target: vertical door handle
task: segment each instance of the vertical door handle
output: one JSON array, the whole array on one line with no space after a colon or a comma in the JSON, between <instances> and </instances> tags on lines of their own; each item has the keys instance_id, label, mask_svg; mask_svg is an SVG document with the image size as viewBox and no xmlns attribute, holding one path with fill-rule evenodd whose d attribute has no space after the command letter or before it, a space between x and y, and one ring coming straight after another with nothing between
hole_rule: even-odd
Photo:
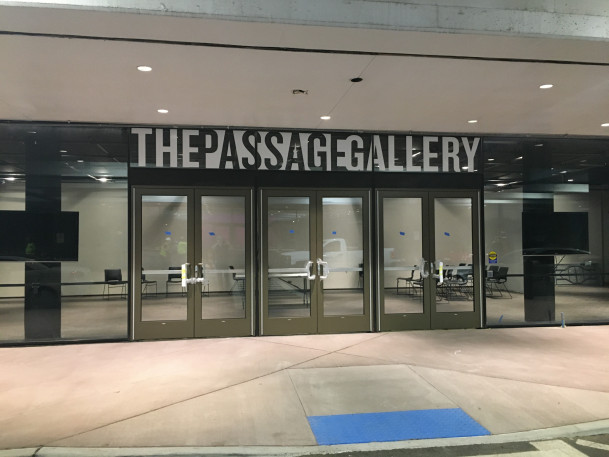
<instances>
[{"instance_id":1,"label":"vertical door handle","mask_svg":"<svg viewBox=\"0 0 609 457\"><path fill-rule=\"evenodd\" d=\"M426 279L429 275L425 268L427 261L423 258L421 258L419 262L419 267L418 265L420 277L423 279Z\"/></svg>"},{"instance_id":2,"label":"vertical door handle","mask_svg":"<svg viewBox=\"0 0 609 457\"><path fill-rule=\"evenodd\" d=\"M317 260L317 264L319 279L323 280L327 278L329 274L329 268L328 263L319 258Z\"/></svg>"},{"instance_id":3,"label":"vertical door handle","mask_svg":"<svg viewBox=\"0 0 609 457\"><path fill-rule=\"evenodd\" d=\"M316 277L316 275L314 271L311 275L311 268L313 265L314 264L313 261L309 260L305 266L305 268L307 271L307 278L310 280L314 280Z\"/></svg>"},{"instance_id":4,"label":"vertical door handle","mask_svg":"<svg viewBox=\"0 0 609 457\"><path fill-rule=\"evenodd\" d=\"M433 277L437 279L438 279L438 284L442 284L444 280L443 267L443 262L441 261L436 261L438 265L438 274L436 275L434 270L433 263L431 263L432 267L432 271L434 271Z\"/></svg>"}]
</instances>

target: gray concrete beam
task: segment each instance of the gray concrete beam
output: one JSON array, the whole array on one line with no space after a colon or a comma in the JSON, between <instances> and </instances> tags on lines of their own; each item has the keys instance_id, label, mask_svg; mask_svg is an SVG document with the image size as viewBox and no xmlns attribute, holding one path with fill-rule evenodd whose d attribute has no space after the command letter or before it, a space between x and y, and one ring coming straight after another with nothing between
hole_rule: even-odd
<instances>
[{"instance_id":1,"label":"gray concrete beam","mask_svg":"<svg viewBox=\"0 0 609 457\"><path fill-rule=\"evenodd\" d=\"M0 5L65 8L75 9L193 17L222 20L269 23L390 30L424 31L450 33L484 34L557 38L571 38L601 40L609 40L609 3L605 0L421 0L413 1L393 0L260 0L192 0L172 1L118 0L69 0L56 2L39 1L35 2L0 1Z\"/></svg>"}]
</instances>

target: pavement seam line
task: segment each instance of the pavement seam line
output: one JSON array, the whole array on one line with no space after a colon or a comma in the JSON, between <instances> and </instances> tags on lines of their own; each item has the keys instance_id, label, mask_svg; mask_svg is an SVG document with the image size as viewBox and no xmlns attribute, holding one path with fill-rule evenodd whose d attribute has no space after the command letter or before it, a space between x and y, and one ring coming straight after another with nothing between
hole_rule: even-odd
<instances>
[{"instance_id":1,"label":"pavement seam line","mask_svg":"<svg viewBox=\"0 0 609 457\"><path fill-rule=\"evenodd\" d=\"M609 393L609 391L589 389L551 384L539 382L515 379L510 377L505 377L498 375L481 375L457 369L447 369L429 365L407 362L380 357L376 357L377 359L385 362L389 362L390 365L408 365L408 366L425 368L441 370L466 374L470 374L478 376L483 376L488 378L508 380L514 381L525 382L532 384L536 384L545 386L562 387L601 393ZM356 345L353 345L334 352L342 351ZM348 355L357 356L358 354L345 353ZM363 358L367 356L359 356ZM300 363L306 363L305 361Z\"/></svg>"},{"instance_id":2,"label":"pavement seam line","mask_svg":"<svg viewBox=\"0 0 609 457\"><path fill-rule=\"evenodd\" d=\"M523 383L534 385L568 389L593 393L605 394L609 395L609 392L602 390L587 389L583 388L568 386L532 381L516 379L509 377L503 377L495 375L486 375L457 370L453 370L423 365L411 364L405 364L412 368L417 368L430 369L447 372L454 372L477 377ZM399 364L398 362L393 364Z\"/></svg>"},{"instance_id":3,"label":"pavement seam line","mask_svg":"<svg viewBox=\"0 0 609 457\"><path fill-rule=\"evenodd\" d=\"M154 412L196 399L231 388L235 387L285 371L289 370L298 364L305 363L335 352L337 351L331 351L311 358L305 361L296 363L258 376L229 385L225 386L197 395L142 412L125 418L114 421L77 433L55 439L48 444L41 447L53 447L52 444L58 441L76 437L83 434L97 430L129 420L144 416ZM312 348L308 348L304 347L304 349L314 350L323 352L323 350ZM294 347L303 348L303 346L288 345Z\"/></svg>"}]
</instances>

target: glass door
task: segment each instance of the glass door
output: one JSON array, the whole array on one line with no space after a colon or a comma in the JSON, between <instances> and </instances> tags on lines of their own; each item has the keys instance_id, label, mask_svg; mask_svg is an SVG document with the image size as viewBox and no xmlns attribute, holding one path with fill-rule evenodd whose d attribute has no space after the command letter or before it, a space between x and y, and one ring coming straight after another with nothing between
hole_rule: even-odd
<instances>
[{"instance_id":1,"label":"glass door","mask_svg":"<svg viewBox=\"0 0 609 457\"><path fill-rule=\"evenodd\" d=\"M457 191L445 192L419 192L379 191L377 195L379 246L378 256L379 274L378 300L380 304L379 311L379 330L425 329L432 328L465 328L481 326L480 309L480 273L478 215L478 193Z\"/></svg>"},{"instance_id":2,"label":"glass door","mask_svg":"<svg viewBox=\"0 0 609 457\"><path fill-rule=\"evenodd\" d=\"M157 188L134 188L133 268L131 285L133 301L133 339L141 339L252 335L251 226L251 190L230 190L222 191L188 188L163 189Z\"/></svg>"},{"instance_id":3,"label":"glass door","mask_svg":"<svg viewBox=\"0 0 609 457\"><path fill-rule=\"evenodd\" d=\"M366 191L359 192L288 190L261 191L261 243L262 261L260 282L262 334L323 333L370 330L370 284L369 265L368 195Z\"/></svg>"}]
</instances>

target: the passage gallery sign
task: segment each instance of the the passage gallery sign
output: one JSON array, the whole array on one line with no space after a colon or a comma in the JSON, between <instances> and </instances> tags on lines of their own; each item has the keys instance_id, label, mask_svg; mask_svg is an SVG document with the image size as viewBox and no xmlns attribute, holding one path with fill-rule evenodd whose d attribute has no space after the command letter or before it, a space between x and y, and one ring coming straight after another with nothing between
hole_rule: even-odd
<instances>
[{"instance_id":1,"label":"the passage gallery sign","mask_svg":"<svg viewBox=\"0 0 609 457\"><path fill-rule=\"evenodd\" d=\"M447 172L476 172L475 160L480 144L480 137L409 135L340 132L210 129L146 128L132 128L131 167L221 169L246 170L326 171Z\"/></svg>"}]
</instances>

